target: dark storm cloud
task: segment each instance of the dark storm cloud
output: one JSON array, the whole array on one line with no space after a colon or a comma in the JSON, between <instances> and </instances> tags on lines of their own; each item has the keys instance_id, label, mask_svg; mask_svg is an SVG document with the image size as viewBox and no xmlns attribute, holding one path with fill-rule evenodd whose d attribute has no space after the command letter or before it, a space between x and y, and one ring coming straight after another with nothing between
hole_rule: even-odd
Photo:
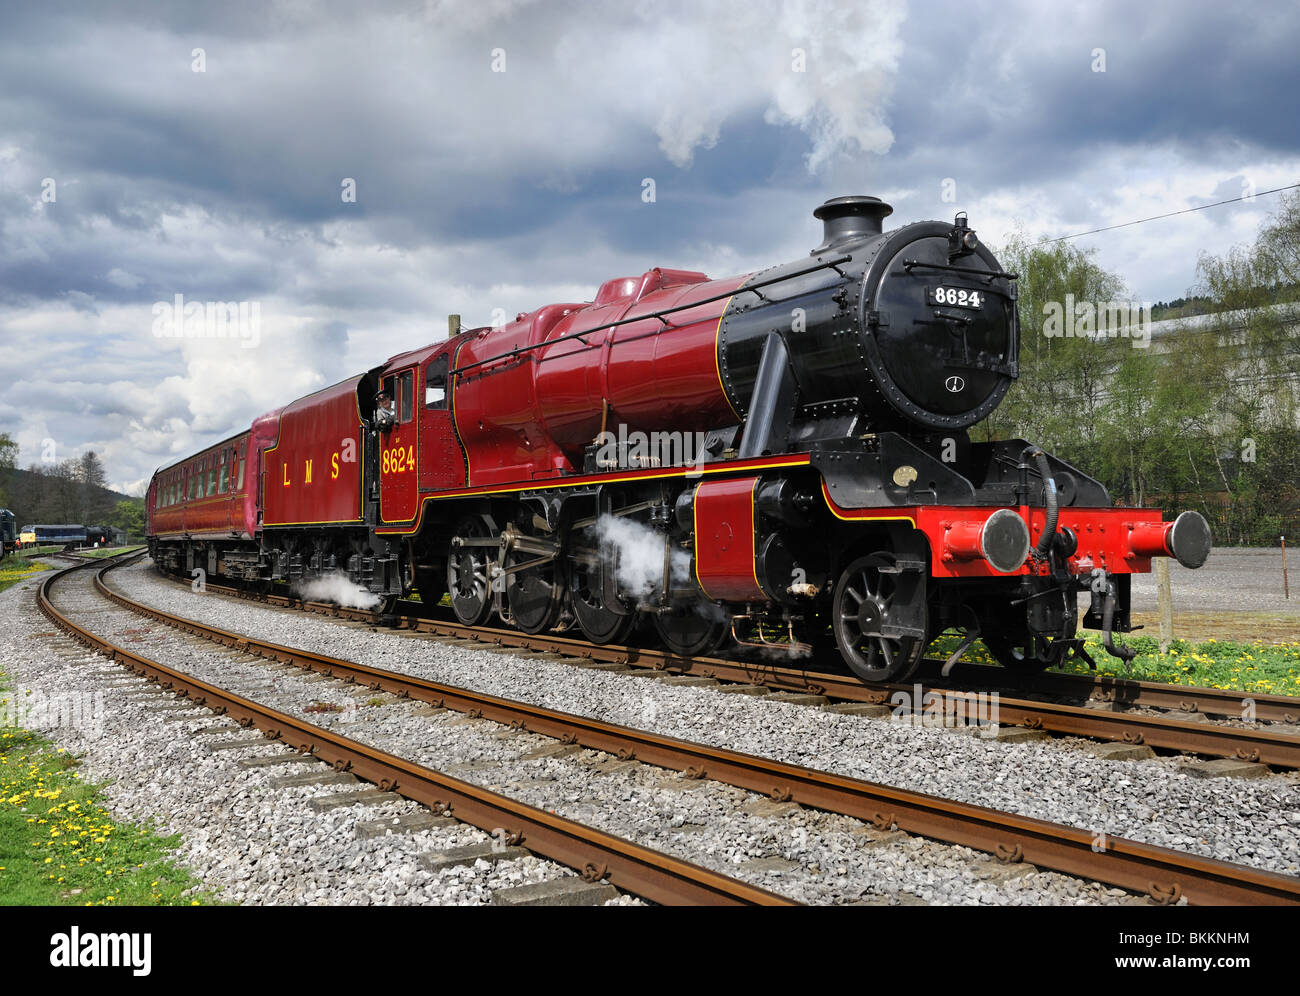
<instances>
[{"instance_id":1,"label":"dark storm cloud","mask_svg":"<svg viewBox=\"0 0 1300 996\"><path fill-rule=\"evenodd\" d=\"M1053 6L958 2L917 4L906 19L890 2L562 4L499 0L386 3L194 3L3 4L0 17L0 336L51 368L81 355L91 370L71 381L39 376L0 403L0 425L29 447L48 432L69 446L109 447L119 482L139 480L161 459L224 433L250 415L434 335L450 310L474 324L551 300L588 298L602 279L660 264L731 274L805 253L819 238L811 208L836 193L890 193L899 223L980 203L984 222L1008 228L1021 214L1057 234L1110 222L1117 203L1145 209L1133 175L1166 176L1179 207L1235 195L1260 172L1295 163L1300 9L1283 5L1245 17L1218 4ZM152 307L179 294L190 300L259 302L263 341L256 349L160 340L151 334ZM1104 243L1131 282L1182 291L1200 245L1149 240L1143 232ZM1262 208L1241 205L1196 222L1231 241ZM958 180L959 205L941 200L940 182ZM357 181L356 204L340 198L343 177ZM1106 49L1106 73L1092 73L1093 48ZM808 73L791 74L794 50L807 54ZM207 72L191 72L192 49L203 48ZM57 202L40 201L45 178L57 182ZM508 72L491 72L495 49L508 56ZM656 183L652 204L641 197L645 177Z\"/></svg>"},{"instance_id":2,"label":"dark storm cloud","mask_svg":"<svg viewBox=\"0 0 1300 996\"><path fill-rule=\"evenodd\" d=\"M1110 149L1147 149L1155 162L1171 152L1237 169L1253 158L1273 155L1294 156L1300 143L1300 125L1287 103L1300 89L1300 4L1271 4L1250 12L1215 2L1140 5L1112 2L1071 8L1053 4L1010 10L999 2L964 6L961 17L912 17L907 27L891 119L897 139L885 173L900 182L922 175L929 190L948 175L979 186L981 194L1001 188L1072 179ZM1112 191L1080 189L1074 200L1076 222L1085 228ZM1104 50L1104 72L1094 71L1096 49Z\"/></svg>"}]
</instances>

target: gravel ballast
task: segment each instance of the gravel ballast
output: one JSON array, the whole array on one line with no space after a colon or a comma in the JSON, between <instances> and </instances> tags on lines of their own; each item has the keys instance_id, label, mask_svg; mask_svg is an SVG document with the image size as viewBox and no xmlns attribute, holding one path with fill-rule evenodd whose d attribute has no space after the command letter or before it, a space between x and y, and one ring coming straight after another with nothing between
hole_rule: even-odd
<instances>
[{"instance_id":1,"label":"gravel ballast","mask_svg":"<svg viewBox=\"0 0 1300 996\"><path fill-rule=\"evenodd\" d=\"M1097 834L1125 837L1290 874L1300 873L1300 776L1292 772L1255 780L1193 778L1180 758L1101 763L1062 740L1008 744L748 697L722 694L714 689L666 686L645 679L578 669L548 661L492 653L335 624L324 617L192 592L158 576L147 559L110 575L115 585L139 601L257 637L477 690L669 735L1076 826Z\"/></svg>"},{"instance_id":2,"label":"gravel ballast","mask_svg":"<svg viewBox=\"0 0 1300 996\"><path fill-rule=\"evenodd\" d=\"M722 694L714 689L666 686L641 678L584 670L525 656L506 655L335 624L322 617L192 592L157 576L147 560L113 573L114 583L143 602L254 636L481 691L679 737L1076 826L1098 835L1121 836L1289 874L1300 871L1300 778L1293 772L1255 780L1193 778L1181 758L1101 763L1063 741L1006 744L748 697Z\"/></svg>"},{"instance_id":3,"label":"gravel ballast","mask_svg":"<svg viewBox=\"0 0 1300 996\"><path fill-rule=\"evenodd\" d=\"M255 904L484 904L500 890L574 875L568 869L534 857L491 864L483 861L430 873L419 865L419 856L438 850L491 841L489 835L465 824L359 840L355 833L360 823L424 811L407 799L376 806L349 806L317 813L307 803L316 794L371 789L366 784L274 788L277 779L323 770L318 762L299 762L258 768L241 766L238 759L286 753L284 747L267 741L235 750L212 750L212 745L256 736L202 708L157 708L178 702L173 696L148 694L152 686L58 633L33 604L38 577L0 593L0 608L10 623L0 635L0 659L10 689L0 696L19 702L17 723L45 734L81 759L80 776L89 783L105 783L105 805L116 819L153 823L161 833L182 835L175 860L191 869L221 901ZM137 615L116 641L148 656L150 639ZM76 617L97 630L92 613ZM120 609L99 613L105 620Z\"/></svg>"},{"instance_id":4,"label":"gravel ballast","mask_svg":"<svg viewBox=\"0 0 1300 996\"><path fill-rule=\"evenodd\" d=\"M1056 743L1009 745L697 688L663 686L653 681L335 624L324 618L189 591L157 577L147 561L112 573L111 583L145 603L255 636L554 708L1084 827L1294 873L1297 852L1296 778L1275 776L1256 782L1190 780L1172 762L1098 763ZM746 792L586 752L527 760L528 753L556 742L450 713L413 717L416 706L331 681L309 682L300 673L239 661L130 612L99 602L95 611L116 641L213 682L231 685L309 720L521 799L809 902L1070 903L1132 901L1125 893L1062 876L1003 866L969 850L897 835L876 844L877 833L845 817L773 805ZM141 737L167 737L170 726L130 698L106 710L115 733L133 746L59 742L102 759L136 814L151 815L186 837L180 857L241 902L485 902L505 879L512 886L566 874L537 859L486 866L465 881L466 868L432 874L419 867L419 854L488 837L468 827L356 842L355 823L417 810L410 802L310 813L305 800L324 791L319 786L272 791L271 780L309 767L241 768L236 758L280 749L269 745L212 753L202 741L248 737L245 731L140 747ZM30 681L27 664L46 682L68 684L71 666L84 683L104 665L31 660L31 633L10 632L1 639L7 669ZM175 803L167 796L176 773L126 777L115 767L126 752L164 764L197 765L200 771ZM280 817L264 815L263 809L289 807L288 828L305 819L317 826L311 847L326 850L322 860L278 851ZM15 609L31 625L49 630L27 591ZM153 731L133 737L126 712ZM198 711L192 727L213 725L211 713ZM86 605L68 580L69 606ZM1264 814L1237 826L1235 813Z\"/></svg>"}]
</instances>

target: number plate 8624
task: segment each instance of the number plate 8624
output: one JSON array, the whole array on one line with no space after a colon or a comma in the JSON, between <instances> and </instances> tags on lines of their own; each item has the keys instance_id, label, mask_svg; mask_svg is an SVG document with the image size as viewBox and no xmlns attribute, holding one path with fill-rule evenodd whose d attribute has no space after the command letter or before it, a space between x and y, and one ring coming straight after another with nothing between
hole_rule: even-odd
<instances>
[{"instance_id":1,"label":"number plate 8624","mask_svg":"<svg viewBox=\"0 0 1300 996\"><path fill-rule=\"evenodd\" d=\"M940 286L929 289L928 293L929 303L936 306L963 307L977 310L981 309L984 302L984 296L981 291L962 288Z\"/></svg>"}]
</instances>

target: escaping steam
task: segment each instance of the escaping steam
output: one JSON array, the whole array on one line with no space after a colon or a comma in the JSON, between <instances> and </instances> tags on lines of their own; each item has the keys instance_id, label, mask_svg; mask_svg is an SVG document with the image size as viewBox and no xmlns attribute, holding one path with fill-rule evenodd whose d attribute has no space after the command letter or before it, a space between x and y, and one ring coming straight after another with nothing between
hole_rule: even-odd
<instances>
[{"instance_id":1,"label":"escaping steam","mask_svg":"<svg viewBox=\"0 0 1300 996\"><path fill-rule=\"evenodd\" d=\"M762 659L777 662L788 662L809 658L812 654L812 647L805 644L770 644L756 650L757 655Z\"/></svg>"},{"instance_id":2,"label":"escaping steam","mask_svg":"<svg viewBox=\"0 0 1300 996\"><path fill-rule=\"evenodd\" d=\"M378 605L382 599L377 595L354 583L345 576L337 573L294 585L293 590L298 597L308 601L326 601L348 608L371 609Z\"/></svg>"},{"instance_id":3,"label":"escaping steam","mask_svg":"<svg viewBox=\"0 0 1300 996\"><path fill-rule=\"evenodd\" d=\"M664 566L664 536L644 524L627 518L605 515L596 523L596 532L602 547L616 552L617 580L623 590L639 599L644 599L658 592L662 583ZM670 558L671 585L686 586L690 578L691 557L686 551L674 546Z\"/></svg>"}]
</instances>

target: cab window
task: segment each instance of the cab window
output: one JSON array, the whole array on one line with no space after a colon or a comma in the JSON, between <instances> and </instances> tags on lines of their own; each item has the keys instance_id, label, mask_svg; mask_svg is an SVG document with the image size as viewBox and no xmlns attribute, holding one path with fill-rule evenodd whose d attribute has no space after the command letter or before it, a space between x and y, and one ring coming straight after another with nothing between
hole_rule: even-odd
<instances>
[{"instance_id":1,"label":"cab window","mask_svg":"<svg viewBox=\"0 0 1300 996\"><path fill-rule=\"evenodd\" d=\"M413 413L414 389L414 371L409 370L399 374L399 400L400 422L405 423L411 420Z\"/></svg>"},{"instance_id":2,"label":"cab window","mask_svg":"<svg viewBox=\"0 0 1300 996\"><path fill-rule=\"evenodd\" d=\"M426 367L425 376L425 403L427 409L444 409L448 408L447 399L448 357L444 354L433 361Z\"/></svg>"}]
</instances>

